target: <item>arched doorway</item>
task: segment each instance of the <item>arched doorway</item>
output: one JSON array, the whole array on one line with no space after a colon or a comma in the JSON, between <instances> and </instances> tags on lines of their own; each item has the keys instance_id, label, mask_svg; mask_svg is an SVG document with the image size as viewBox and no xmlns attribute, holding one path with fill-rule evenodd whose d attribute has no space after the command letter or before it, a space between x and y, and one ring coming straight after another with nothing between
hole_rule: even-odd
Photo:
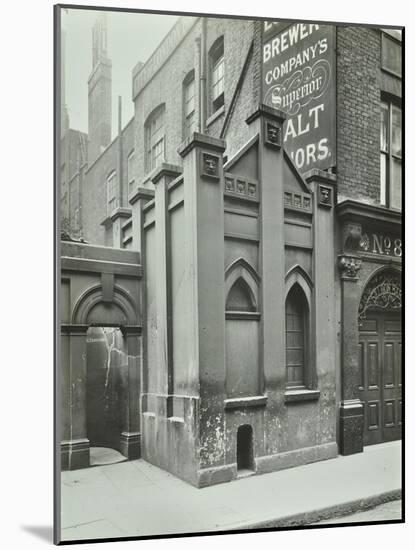
<instances>
[{"instance_id":1,"label":"arched doorway","mask_svg":"<svg viewBox=\"0 0 415 550\"><path fill-rule=\"evenodd\" d=\"M114 285L111 299L106 299L101 285L97 284L88 288L78 299L73 309L70 338L71 353L70 366L70 375L74 380L76 370L76 385L72 384L72 404L77 398L76 407L72 408L71 426L79 426L79 432L87 444L88 460L84 460L82 467L122 461L124 458L133 459L140 457L140 443L141 439L139 410L140 388L140 342L141 326L137 323L139 310L132 300L128 291L118 285ZM69 462L68 467L73 470L73 465ZM78 333L74 332L79 326Z\"/></svg>"},{"instance_id":2,"label":"arched doorway","mask_svg":"<svg viewBox=\"0 0 415 550\"><path fill-rule=\"evenodd\" d=\"M91 326L87 333L87 351L86 404L87 436L91 448L107 448L122 452L121 437L123 429L124 410L127 402L128 370L128 359L125 339L119 327L99 326Z\"/></svg>"},{"instance_id":3,"label":"arched doorway","mask_svg":"<svg viewBox=\"0 0 415 550\"><path fill-rule=\"evenodd\" d=\"M359 305L359 341L360 397L364 405L364 445L370 445L401 438L402 424L402 392L401 361L402 355L401 332L401 319L402 297L400 272L393 270L382 270L374 275L367 284Z\"/></svg>"}]
</instances>

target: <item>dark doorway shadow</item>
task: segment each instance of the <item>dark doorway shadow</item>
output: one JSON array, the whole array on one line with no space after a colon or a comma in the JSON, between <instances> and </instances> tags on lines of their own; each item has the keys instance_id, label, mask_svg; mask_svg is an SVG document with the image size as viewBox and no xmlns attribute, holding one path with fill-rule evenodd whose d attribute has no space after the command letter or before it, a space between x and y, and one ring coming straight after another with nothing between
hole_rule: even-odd
<instances>
[{"instance_id":1,"label":"dark doorway shadow","mask_svg":"<svg viewBox=\"0 0 415 550\"><path fill-rule=\"evenodd\" d=\"M40 539L49 543L53 543L53 527L49 526L23 525L21 529L31 534Z\"/></svg>"}]
</instances>

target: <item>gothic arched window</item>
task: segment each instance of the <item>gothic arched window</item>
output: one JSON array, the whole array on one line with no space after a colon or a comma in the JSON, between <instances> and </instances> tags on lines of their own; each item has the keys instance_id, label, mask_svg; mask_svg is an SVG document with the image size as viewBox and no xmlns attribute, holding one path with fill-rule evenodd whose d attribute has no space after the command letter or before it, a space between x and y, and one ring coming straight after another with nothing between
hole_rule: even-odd
<instances>
[{"instance_id":1,"label":"gothic arched window","mask_svg":"<svg viewBox=\"0 0 415 550\"><path fill-rule=\"evenodd\" d=\"M260 391L259 356L259 328L260 314L258 310L258 278L254 270L245 260L239 259L228 268L225 282L227 291L225 316L226 320L226 390L229 398L258 395Z\"/></svg>"},{"instance_id":2,"label":"gothic arched window","mask_svg":"<svg viewBox=\"0 0 415 550\"><path fill-rule=\"evenodd\" d=\"M290 387L306 387L307 342L308 308L307 301L303 292L299 285L295 284L291 289L286 300L286 368L287 372L286 377L286 384Z\"/></svg>"}]
</instances>

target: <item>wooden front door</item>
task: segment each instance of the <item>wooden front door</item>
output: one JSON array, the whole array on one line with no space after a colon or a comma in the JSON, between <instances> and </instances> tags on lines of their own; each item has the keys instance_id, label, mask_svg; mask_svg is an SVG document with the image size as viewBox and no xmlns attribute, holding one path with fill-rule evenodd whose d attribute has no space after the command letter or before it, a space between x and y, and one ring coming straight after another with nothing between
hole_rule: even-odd
<instances>
[{"instance_id":1,"label":"wooden front door","mask_svg":"<svg viewBox=\"0 0 415 550\"><path fill-rule=\"evenodd\" d=\"M401 438L402 416L401 360L402 356L401 337L401 319L400 314L370 314L360 322L359 341L359 365L361 377L360 384L360 397L364 405L364 445L370 445Z\"/></svg>"}]
</instances>

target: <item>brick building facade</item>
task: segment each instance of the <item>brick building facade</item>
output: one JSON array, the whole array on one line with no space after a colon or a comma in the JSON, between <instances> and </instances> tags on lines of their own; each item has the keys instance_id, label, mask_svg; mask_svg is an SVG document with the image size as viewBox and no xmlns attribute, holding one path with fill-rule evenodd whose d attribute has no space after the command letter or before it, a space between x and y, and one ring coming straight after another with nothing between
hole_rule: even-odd
<instances>
[{"instance_id":1,"label":"brick building facade","mask_svg":"<svg viewBox=\"0 0 415 550\"><path fill-rule=\"evenodd\" d=\"M289 24L219 18L181 17L147 62L137 64L132 75L133 117L123 129L119 116L118 136L110 143L110 63L104 18L95 25L93 67L89 84L90 127L86 159L85 136L66 127L62 140L61 167L70 153L69 136L78 135L83 152L70 177L61 178L62 218L68 216L73 237L86 240L80 264L67 243L64 280L72 284L77 270L101 273L101 301L109 308L117 292L122 296L122 265L136 261L140 292L134 287L135 318L124 325L140 342L140 362L128 368L137 395L127 392L134 429L120 428L118 449L131 459L140 456L196 485L205 486L250 473L260 473L364 450L362 446L401 437L401 356L401 126L400 32L360 27ZM88 392L83 388L77 414L81 428L76 441L64 443L64 456L77 456L75 461L64 459L64 468L87 466L93 439L88 432ZM74 346L86 346L88 326L115 324L124 330L122 320L110 322L103 314L83 318L84 337ZM67 302L78 311L91 291L86 287ZM66 182L77 180L78 198L65 203ZM104 272L96 261L111 262L102 246L114 248L115 262ZM89 366L84 361L77 379L87 387ZM74 312L64 334L79 334ZM318 144L301 142L314 131ZM295 88L294 65L302 86ZM70 353L63 361L64 370L71 362ZM277 107L290 100L287 111ZM317 134L327 128L329 139ZM283 84L277 77L287 70Z\"/></svg>"}]
</instances>

